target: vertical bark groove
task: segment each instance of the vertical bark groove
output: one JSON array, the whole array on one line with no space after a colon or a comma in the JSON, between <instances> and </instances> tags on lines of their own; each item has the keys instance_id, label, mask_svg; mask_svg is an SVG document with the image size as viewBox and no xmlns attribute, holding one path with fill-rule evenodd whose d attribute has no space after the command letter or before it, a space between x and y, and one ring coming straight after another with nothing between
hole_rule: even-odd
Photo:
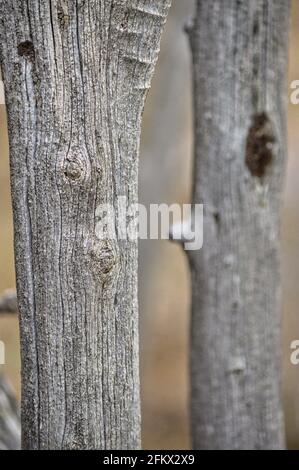
<instances>
[{"instance_id":1,"label":"vertical bark groove","mask_svg":"<svg viewBox=\"0 0 299 470\"><path fill-rule=\"evenodd\" d=\"M96 207L102 203L115 203L117 197L125 195L129 204L137 201L138 150L142 109L157 58L162 30L171 0L91 0L87 1L49 0L42 2L35 0L0 0L0 49L8 115L18 297L20 315L22 366L22 423L23 447L28 449L91 448L138 448L140 444L137 290L137 244L125 240L106 242L100 241L95 237Z\"/></svg>"}]
</instances>

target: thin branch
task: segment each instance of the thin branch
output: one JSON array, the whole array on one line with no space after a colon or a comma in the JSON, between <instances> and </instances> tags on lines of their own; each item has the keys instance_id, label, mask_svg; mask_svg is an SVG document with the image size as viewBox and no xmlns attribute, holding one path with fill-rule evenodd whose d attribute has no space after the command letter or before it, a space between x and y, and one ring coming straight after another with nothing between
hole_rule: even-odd
<instances>
[{"instance_id":1,"label":"thin branch","mask_svg":"<svg viewBox=\"0 0 299 470\"><path fill-rule=\"evenodd\" d=\"M17 298L16 292L13 290L6 290L0 297L0 314L11 313L15 314L18 313L18 309Z\"/></svg>"}]
</instances>

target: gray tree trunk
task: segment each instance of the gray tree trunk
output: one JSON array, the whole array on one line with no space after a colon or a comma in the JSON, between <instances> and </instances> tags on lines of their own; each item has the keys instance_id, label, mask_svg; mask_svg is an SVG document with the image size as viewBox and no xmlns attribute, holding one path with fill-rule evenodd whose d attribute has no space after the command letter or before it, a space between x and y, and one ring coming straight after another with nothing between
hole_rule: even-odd
<instances>
[{"instance_id":1,"label":"gray tree trunk","mask_svg":"<svg viewBox=\"0 0 299 470\"><path fill-rule=\"evenodd\" d=\"M0 450L18 450L20 447L21 428L20 424L19 409L18 405L10 386L7 382L3 374L0 374Z\"/></svg>"},{"instance_id":2,"label":"gray tree trunk","mask_svg":"<svg viewBox=\"0 0 299 470\"><path fill-rule=\"evenodd\" d=\"M289 12L289 1L282 0L198 0L196 16L190 34L194 68L195 158L194 203L204 203L204 239L202 251L188 253L192 272L193 304L191 331L191 361L192 427L194 447L202 449L275 449L284 447L284 430L280 383L280 319L279 216L286 155L286 103Z\"/></svg>"},{"instance_id":3,"label":"gray tree trunk","mask_svg":"<svg viewBox=\"0 0 299 470\"><path fill-rule=\"evenodd\" d=\"M18 298L20 317L22 365L22 444L24 449L83 449L87 448L122 449L138 448L140 444L139 377L138 370L137 265L137 244L129 241L99 241L95 235L96 209L101 203L117 203L117 196L126 196L128 205L137 201L138 146L142 111L159 50L160 37L171 0L53 0L42 2L35 0L0 0L0 48L8 116Z\"/></svg>"}]
</instances>

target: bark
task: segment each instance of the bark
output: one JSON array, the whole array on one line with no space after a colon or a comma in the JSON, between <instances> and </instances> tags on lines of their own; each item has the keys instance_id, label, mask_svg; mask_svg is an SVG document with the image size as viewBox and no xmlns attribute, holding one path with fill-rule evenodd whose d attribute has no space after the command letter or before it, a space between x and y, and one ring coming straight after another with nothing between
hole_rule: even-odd
<instances>
[{"instance_id":1,"label":"bark","mask_svg":"<svg viewBox=\"0 0 299 470\"><path fill-rule=\"evenodd\" d=\"M196 16L189 34L193 56L195 135L194 203L204 203L204 240L202 250L188 253L192 272L193 302L191 329L191 393L193 445L197 449L275 449L284 447L284 432L280 382L280 317L279 216L286 155L286 102L289 11L289 2L284 0L198 0Z\"/></svg>"},{"instance_id":2,"label":"bark","mask_svg":"<svg viewBox=\"0 0 299 470\"><path fill-rule=\"evenodd\" d=\"M8 115L18 297L20 317L22 368L22 444L25 449L83 449L87 448L122 449L138 448L140 444L137 291L137 244L124 240L99 241L95 235L96 209L102 203L116 203L117 196L126 196L128 205L137 201L137 182L138 150L142 110L158 54L161 34L171 0L102 0L76 1L0 0L1 20L0 38L2 66Z\"/></svg>"},{"instance_id":3,"label":"bark","mask_svg":"<svg viewBox=\"0 0 299 470\"><path fill-rule=\"evenodd\" d=\"M0 376L0 450L18 450L20 446L21 429L20 424L19 408L13 393L10 386L7 382L2 373Z\"/></svg>"}]
</instances>

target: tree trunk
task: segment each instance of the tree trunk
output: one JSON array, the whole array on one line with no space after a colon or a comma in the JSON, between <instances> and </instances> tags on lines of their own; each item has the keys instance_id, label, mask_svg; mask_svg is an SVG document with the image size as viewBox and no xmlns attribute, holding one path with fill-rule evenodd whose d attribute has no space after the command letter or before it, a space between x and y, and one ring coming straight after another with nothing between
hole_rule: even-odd
<instances>
[{"instance_id":1,"label":"tree trunk","mask_svg":"<svg viewBox=\"0 0 299 470\"><path fill-rule=\"evenodd\" d=\"M18 299L20 316L22 367L22 444L24 449L132 449L140 446L137 291L137 243L124 240L98 240L95 233L96 209L101 203L117 204L117 196L127 196L127 205L137 201L138 148L142 110L158 54L160 37L171 0L91 0L87 1L53 0L46 2L35 0L0 0L1 18L0 40L2 65L8 114Z\"/></svg>"},{"instance_id":2,"label":"tree trunk","mask_svg":"<svg viewBox=\"0 0 299 470\"><path fill-rule=\"evenodd\" d=\"M10 386L9 385L3 375L2 373L0 376L0 450L18 450L20 447L20 433L21 435L20 425L19 408Z\"/></svg>"},{"instance_id":3,"label":"tree trunk","mask_svg":"<svg viewBox=\"0 0 299 470\"><path fill-rule=\"evenodd\" d=\"M204 203L204 238L202 250L188 253L192 272L193 302L191 333L192 430L194 447L202 449L275 449L284 447L284 432L280 382L280 298L279 235L281 195L286 157L286 105L289 11L289 1L283 0L198 0L195 21L190 30L191 49L193 53L195 137L194 203Z\"/></svg>"}]
</instances>

